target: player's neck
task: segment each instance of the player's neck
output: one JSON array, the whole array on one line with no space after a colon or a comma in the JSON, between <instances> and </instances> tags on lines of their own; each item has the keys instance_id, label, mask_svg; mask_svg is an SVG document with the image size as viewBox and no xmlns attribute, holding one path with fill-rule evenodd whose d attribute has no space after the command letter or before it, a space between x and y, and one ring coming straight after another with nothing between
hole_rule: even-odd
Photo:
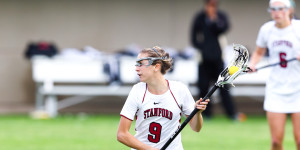
<instances>
[{"instance_id":1,"label":"player's neck","mask_svg":"<svg viewBox=\"0 0 300 150\"><path fill-rule=\"evenodd\" d=\"M162 77L160 78L155 79L155 81L146 83L148 84L148 91L153 94L158 95L164 94L164 93L168 91L168 84L164 77Z\"/></svg>"},{"instance_id":2,"label":"player's neck","mask_svg":"<svg viewBox=\"0 0 300 150\"><path fill-rule=\"evenodd\" d=\"M291 26L291 21L289 20L287 21L285 21L280 23L276 23L276 27L280 28L281 29L288 27L290 24Z\"/></svg>"}]
</instances>

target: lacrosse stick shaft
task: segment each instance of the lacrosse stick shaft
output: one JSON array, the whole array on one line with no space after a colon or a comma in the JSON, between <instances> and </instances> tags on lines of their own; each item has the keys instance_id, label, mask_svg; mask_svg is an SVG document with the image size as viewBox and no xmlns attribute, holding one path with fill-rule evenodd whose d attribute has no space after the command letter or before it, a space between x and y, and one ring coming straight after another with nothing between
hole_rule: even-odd
<instances>
[{"instance_id":1,"label":"lacrosse stick shaft","mask_svg":"<svg viewBox=\"0 0 300 150\"><path fill-rule=\"evenodd\" d=\"M268 65L261 67L257 68L256 71L269 67L275 66L278 65L279 65L283 62L279 62L277 63L276 63ZM292 61L297 60L297 58L294 58L287 60L286 63Z\"/></svg>"},{"instance_id":2,"label":"lacrosse stick shaft","mask_svg":"<svg viewBox=\"0 0 300 150\"><path fill-rule=\"evenodd\" d=\"M187 118L175 132L170 138L164 145L161 149L161 150L165 150L169 145L176 137L187 124L199 110L200 109L195 108L192 112ZM202 100L203 101L204 101L210 97L216 90L217 89L220 87L216 85L215 84L211 90L210 88L210 90L205 96Z\"/></svg>"}]
</instances>

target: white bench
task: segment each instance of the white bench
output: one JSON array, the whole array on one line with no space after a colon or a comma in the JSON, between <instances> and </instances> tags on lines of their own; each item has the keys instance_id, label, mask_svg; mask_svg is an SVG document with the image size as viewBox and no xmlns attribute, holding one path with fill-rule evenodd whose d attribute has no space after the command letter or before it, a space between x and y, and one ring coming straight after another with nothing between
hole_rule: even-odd
<instances>
[{"instance_id":1,"label":"white bench","mask_svg":"<svg viewBox=\"0 0 300 150\"><path fill-rule=\"evenodd\" d=\"M104 65L102 60L86 59L67 59L59 57L50 58L41 56L36 56L32 58L32 75L33 79L36 84L36 110L44 110L49 113L50 116L53 117L57 115L57 105L60 108L66 107L73 104L77 102L76 100L72 101L69 100L57 102L57 95L93 95L99 93L110 93L108 92L102 92L101 86L89 85L90 84L104 84L109 82L109 76L104 73ZM66 83L62 85L57 85L57 83ZM60 103L65 104L60 107Z\"/></svg>"},{"instance_id":2,"label":"white bench","mask_svg":"<svg viewBox=\"0 0 300 150\"><path fill-rule=\"evenodd\" d=\"M52 58L42 57L32 57L32 75L33 79L36 84L36 110L45 110L51 117L55 117L60 109L89 100L93 96L127 96L134 83L138 82L138 77L135 71L135 66L136 57L128 57L124 56L119 58L119 68L120 78L123 84L121 85L109 85L109 75L104 72L104 65L103 60L87 59L67 59L59 57ZM236 86L235 88L231 88L231 92L233 96L264 96L264 85L269 71L267 68L256 73L241 75L233 82ZM199 92L198 88L195 86L198 79L198 68L196 60L191 60L177 59L175 63L173 71L165 75L166 79L180 81L187 84L191 92L195 96L197 96ZM58 95L69 96L73 96L62 100L56 99Z\"/></svg>"}]
</instances>

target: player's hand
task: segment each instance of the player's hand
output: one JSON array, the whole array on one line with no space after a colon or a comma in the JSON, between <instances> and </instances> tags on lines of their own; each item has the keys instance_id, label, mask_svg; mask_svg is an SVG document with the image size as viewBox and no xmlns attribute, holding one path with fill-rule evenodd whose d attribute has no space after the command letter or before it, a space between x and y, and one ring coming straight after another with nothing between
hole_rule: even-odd
<instances>
[{"instance_id":1,"label":"player's hand","mask_svg":"<svg viewBox=\"0 0 300 150\"><path fill-rule=\"evenodd\" d=\"M300 61L300 55L298 55L297 58L298 61Z\"/></svg>"},{"instance_id":2,"label":"player's hand","mask_svg":"<svg viewBox=\"0 0 300 150\"><path fill-rule=\"evenodd\" d=\"M248 68L249 68L248 74L249 73L256 72L256 70L255 66L251 65L250 64Z\"/></svg>"},{"instance_id":3,"label":"player's hand","mask_svg":"<svg viewBox=\"0 0 300 150\"><path fill-rule=\"evenodd\" d=\"M195 107L201 112L203 112L206 108L209 101L210 103L210 99L207 99L204 101L203 102L201 97L200 100L196 101L195 103Z\"/></svg>"}]
</instances>

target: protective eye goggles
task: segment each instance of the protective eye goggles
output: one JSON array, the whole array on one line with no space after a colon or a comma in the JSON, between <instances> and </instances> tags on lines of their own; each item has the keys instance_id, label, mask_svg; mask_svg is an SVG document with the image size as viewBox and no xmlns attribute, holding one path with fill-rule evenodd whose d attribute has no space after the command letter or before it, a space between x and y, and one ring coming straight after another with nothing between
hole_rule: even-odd
<instances>
[{"instance_id":1,"label":"protective eye goggles","mask_svg":"<svg viewBox=\"0 0 300 150\"><path fill-rule=\"evenodd\" d=\"M268 8L268 12L282 11L288 10L288 7L278 6L279 7L273 6L275 7L270 7Z\"/></svg>"},{"instance_id":2,"label":"protective eye goggles","mask_svg":"<svg viewBox=\"0 0 300 150\"><path fill-rule=\"evenodd\" d=\"M140 67L144 65L148 67L148 66L152 65L155 60L163 60L163 58L161 57L145 57L141 58L136 61L136 65L134 65ZM143 64L142 61L144 60L148 60L148 64Z\"/></svg>"},{"instance_id":3,"label":"protective eye goggles","mask_svg":"<svg viewBox=\"0 0 300 150\"><path fill-rule=\"evenodd\" d=\"M134 65L140 67L144 65L148 67L148 66L152 65L155 60L165 60L166 58L167 57L162 57L161 56L155 48L152 49L161 57L146 57L141 58L136 61L136 65ZM148 64L144 64L143 65L142 60L148 60Z\"/></svg>"}]
</instances>

